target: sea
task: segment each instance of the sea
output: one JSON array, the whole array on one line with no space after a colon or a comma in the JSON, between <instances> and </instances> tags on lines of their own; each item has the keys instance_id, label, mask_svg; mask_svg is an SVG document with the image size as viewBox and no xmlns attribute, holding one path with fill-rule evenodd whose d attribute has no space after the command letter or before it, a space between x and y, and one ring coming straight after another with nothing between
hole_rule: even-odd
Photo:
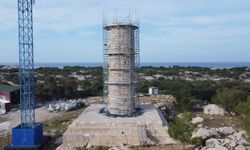
<instances>
[{"instance_id":1,"label":"sea","mask_svg":"<svg viewBox=\"0 0 250 150\"><path fill-rule=\"evenodd\" d=\"M143 66L162 67L171 67L175 66L188 67L200 67L217 68L221 69L225 68L244 67L249 67L250 69L250 62L143 62L139 65L142 66ZM55 67L62 68L66 66L72 66L91 67L95 67L102 66L102 63L35 63L35 66L36 68L41 67ZM8 66L13 67L18 67L18 63L0 63L0 65Z\"/></svg>"}]
</instances>

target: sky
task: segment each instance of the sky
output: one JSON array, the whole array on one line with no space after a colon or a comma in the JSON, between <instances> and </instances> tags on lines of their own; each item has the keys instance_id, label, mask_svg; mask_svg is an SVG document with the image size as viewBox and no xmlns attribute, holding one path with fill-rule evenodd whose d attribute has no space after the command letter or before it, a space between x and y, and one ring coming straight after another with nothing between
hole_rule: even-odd
<instances>
[{"instance_id":1,"label":"sky","mask_svg":"<svg viewBox=\"0 0 250 150\"><path fill-rule=\"evenodd\" d=\"M33 8L34 14L34 44L35 62L103 62L102 28L103 13L112 18L114 15L114 10L117 10L117 15L121 17L126 17L130 13L140 17L140 54L141 62L250 62L250 0L37 0ZM0 63L18 62L17 7L17 0L0 0Z\"/></svg>"}]
</instances>

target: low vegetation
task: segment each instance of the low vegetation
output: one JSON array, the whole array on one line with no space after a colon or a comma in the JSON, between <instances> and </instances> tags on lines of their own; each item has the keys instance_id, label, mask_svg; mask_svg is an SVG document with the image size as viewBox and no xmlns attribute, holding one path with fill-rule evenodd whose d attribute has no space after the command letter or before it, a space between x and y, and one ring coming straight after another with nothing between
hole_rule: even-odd
<instances>
[{"instance_id":1,"label":"low vegetation","mask_svg":"<svg viewBox=\"0 0 250 150\"><path fill-rule=\"evenodd\" d=\"M192 118L192 114L187 112L182 114L178 117L172 122L170 124L168 131L169 135L173 138L182 142L184 144L184 148L186 143L192 143L191 139L192 133L196 127L195 125L191 123Z\"/></svg>"},{"instance_id":2,"label":"low vegetation","mask_svg":"<svg viewBox=\"0 0 250 150\"><path fill-rule=\"evenodd\" d=\"M247 95L245 91L242 91L238 89L221 88L216 90L216 95L213 97L212 102L221 106L227 110L227 111L231 111L236 112L236 107L237 105L245 100Z\"/></svg>"},{"instance_id":3,"label":"low vegetation","mask_svg":"<svg viewBox=\"0 0 250 150\"><path fill-rule=\"evenodd\" d=\"M190 140L190 133L194 128L194 126L190 124L190 113L184 113L186 112L192 112L196 111L197 107L193 107L209 103L214 103L223 107L226 111L235 113L243 119L241 124L244 129L250 133L250 82L250 70L246 67L240 67L228 69L212 69L204 67L184 67L174 66L169 68L163 67L151 67L149 66L140 68L141 79L139 83L139 93L147 93L150 86L154 86L159 87L161 94L171 94L176 98L176 102L175 106L181 114L183 112L183 117L177 117L174 121L170 123L170 135L175 138L185 143L197 143L202 142L198 139ZM37 99L41 101L55 99L67 99L92 96L97 96L102 95L103 89L103 75L101 67L78 67L50 68L36 68L36 93ZM18 85L18 69L14 68L10 69L2 68L0 66L0 83L5 83L9 81ZM45 129L62 124L65 122L69 122L72 120L67 119L65 120L54 120L45 125ZM58 135L61 135L64 130L63 128L54 133Z\"/></svg>"},{"instance_id":4,"label":"low vegetation","mask_svg":"<svg viewBox=\"0 0 250 150\"><path fill-rule=\"evenodd\" d=\"M250 95L245 101L241 102L238 104L236 109L238 113L242 114L242 122L246 130L249 134L250 136L250 125L249 127L250 123Z\"/></svg>"},{"instance_id":5,"label":"low vegetation","mask_svg":"<svg viewBox=\"0 0 250 150\"><path fill-rule=\"evenodd\" d=\"M84 108L83 109L79 109L74 111L68 112L63 112L63 114L59 117L56 118L52 120L47 121L43 123L44 127L44 131L50 135L55 137L62 136L64 132L65 132L67 128L73 120L79 116L82 112Z\"/></svg>"}]
</instances>

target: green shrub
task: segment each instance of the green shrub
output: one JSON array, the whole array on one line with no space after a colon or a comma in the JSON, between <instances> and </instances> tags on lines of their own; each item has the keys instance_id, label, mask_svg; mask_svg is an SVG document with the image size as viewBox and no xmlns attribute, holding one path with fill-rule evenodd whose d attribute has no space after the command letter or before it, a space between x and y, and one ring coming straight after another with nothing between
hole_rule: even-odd
<instances>
[{"instance_id":1,"label":"green shrub","mask_svg":"<svg viewBox=\"0 0 250 150\"><path fill-rule=\"evenodd\" d=\"M170 136L171 137L184 143L191 143L191 139L192 133L196 127L195 125L191 123L192 118L191 113L186 113L188 112L184 113L179 117L177 118L172 122L171 121L170 126L168 132Z\"/></svg>"},{"instance_id":2,"label":"green shrub","mask_svg":"<svg viewBox=\"0 0 250 150\"><path fill-rule=\"evenodd\" d=\"M245 94L242 94L242 92L238 90L225 88L221 88L216 91L217 92L216 94L212 99L212 100L214 103L219 105L223 107L228 111L236 111L236 106L241 102L242 96Z\"/></svg>"},{"instance_id":3,"label":"green shrub","mask_svg":"<svg viewBox=\"0 0 250 150\"><path fill-rule=\"evenodd\" d=\"M250 95L245 102L241 102L237 105L236 110L237 113L242 114L242 122L244 127L250 136L250 125L249 127L250 123Z\"/></svg>"},{"instance_id":4,"label":"green shrub","mask_svg":"<svg viewBox=\"0 0 250 150\"><path fill-rule=\"evenodd\" d=\"M191 96L191 94L187 91L180 91L176 98L178 104L178 108L179 107L181 111L192 111L194 105L202 103L201 100L194 98L196 97Z\"/></svg>"},{"instance_id":5,"label":"green shrub","mask_svg":"<svg viewBox=\"0 0 250 150\"><path fill-rule=\"evenodd\" d=\"M203 138L199 137L196 137L191 139L191 143L194 145L204 145L205 143L204 144L205 140Z\"/></svg>"},{"instance_id":6,"label":"green shrub","mask_svg":"<svg viewBox=\"0 0 250 150\"><path fill-rule=\"evenodd\" d=\"M244 114L250 111L250 96L249 96L246 101L243 101L239 103L236 107L236 112L240 114Z\"/></svg>"},{"instance_id":7,"label":"green shrub","mask_svg":"<svg viewBox=\"0 0 250 150\"><path fill-rule=\"evenodd\" d=\"M250 133L250 125L249 127L250 123L250 111L249 111L245 113L243 119L243 123L247 131Z\"/></svg>"}]
</instances>

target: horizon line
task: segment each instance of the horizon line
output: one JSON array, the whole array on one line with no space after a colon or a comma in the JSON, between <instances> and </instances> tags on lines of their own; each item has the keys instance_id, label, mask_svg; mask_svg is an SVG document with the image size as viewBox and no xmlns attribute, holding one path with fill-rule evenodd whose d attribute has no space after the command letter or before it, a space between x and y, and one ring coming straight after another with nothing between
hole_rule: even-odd
<instances>
[{"instance_id":1,"label":"horizon line","mask_svg":"<svg viewBox=\"0 0 250 150\"><path fill-rule=\"evenodd\" d=\"M173 62L175 61L168 61L164 62L139 62L142 63L250 63L250 61L179 61ZM44 63L48 63L52 64L55 63L53 64L60 63L77 63L75 64L84 63L104 63L102 62L34 62L34 64ZM0 64L19 64L19 62L0 62Z\"/></svg>"}]
</instances>

